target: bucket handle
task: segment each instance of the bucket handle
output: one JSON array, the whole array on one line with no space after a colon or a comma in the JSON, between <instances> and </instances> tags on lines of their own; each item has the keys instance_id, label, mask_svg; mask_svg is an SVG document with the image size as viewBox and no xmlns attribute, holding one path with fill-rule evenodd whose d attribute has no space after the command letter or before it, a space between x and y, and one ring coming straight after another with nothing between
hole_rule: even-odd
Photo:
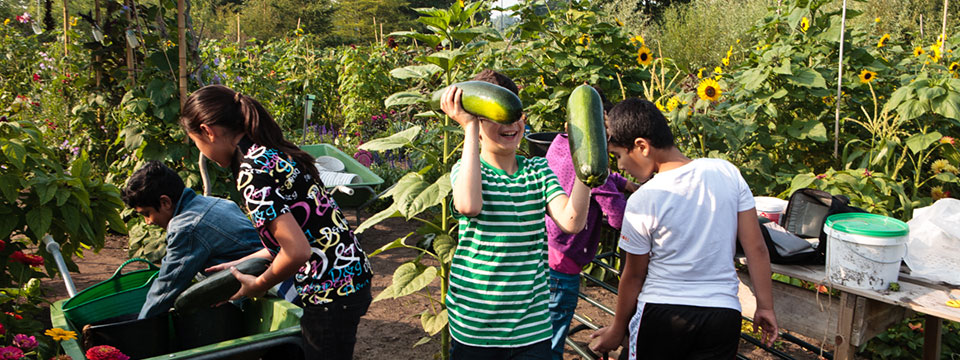
<instances>
[{"instance_id":1,"label":"bucket handle","mask_svg":"<svg viewBox=\"0 0 960 360\"><path fill-rule=\"evenodd\" d=\"M122 275L122 271L124 267L133 262L142 262L147 264L149 270L159 270L159 268L151 262L146 259L142 258L133 258L124 262L115 272L110 279L116 278Z\"/></svg>"},{"instance_id":2,"label":"bucket handle","mask_svg":"<svg viewBox=\"0 0 960 360\"><path fill-rule=\"evenodd\" d=\"M863 258L871 261L876 263L887 264L892 264L901 262L902 258L906 256L906 244L901 244L904 248L904 256L897 260L893 261L880 261L869 257L859 252L850 245L845 241L837 239L831 239L835 241L839 240L842 243L853 253Z\"/></svg>"}]
</instances>

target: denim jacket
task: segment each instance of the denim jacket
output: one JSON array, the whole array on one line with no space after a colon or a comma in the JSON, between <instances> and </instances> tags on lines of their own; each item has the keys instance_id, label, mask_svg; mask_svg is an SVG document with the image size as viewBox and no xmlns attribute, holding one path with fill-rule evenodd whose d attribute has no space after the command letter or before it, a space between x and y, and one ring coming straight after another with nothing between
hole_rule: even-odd
<instances>
[{"instance_id":1,"label":"denim jacket","mask_svg":"<svg viewBox=\"0 0 960 360\"><path fill-rule=\"evenodd\" d=\"M192 189L186 188L179 199L173 216L168 224L166 232L166 251L158 276L152 285L139 315L141 319L167 312L171 308L176 297L189 286L197 273L210 266L238 259L264 248L261 241L251 222L234 202L222 199L197 195Z\"/></svg>"}]
</instances>

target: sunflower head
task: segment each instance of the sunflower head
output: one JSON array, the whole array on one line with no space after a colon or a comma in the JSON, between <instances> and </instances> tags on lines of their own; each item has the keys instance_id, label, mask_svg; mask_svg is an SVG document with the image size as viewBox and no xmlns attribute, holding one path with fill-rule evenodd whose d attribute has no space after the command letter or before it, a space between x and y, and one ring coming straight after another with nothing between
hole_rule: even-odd
<instances>
[{"instance_id":1,"label":"sunflower head","mask_svg":"<svg viewBox=\"0 0 960 360\"><path fill-rule=\"evenodd\" d=\"M876 77L876 73L872 71L864 69L864 71L863 69L859 75L859 76L861 83L869 83L873 81Z\"/></svg>"},{"instance_id":2,"label":"sunflower head","mask_svg":"<svg viewBox=\"0 0 960 360\"><path fill-rule=\"evenodd\" d=\"M729 57L726 57L722 59L722 62L723 66L729 66Z\"/></svg>"},{"instance_id":3,"label":"sunflower head","mask_svg":"<svg viewBox=\"0 0 960 360\"><path fill-rule=\"evenodd\" d=\"M810 20L806 17L804 17L801 19L800 26L800 30L805 33L806 33L809 28L810 24Z\"/></svg>"},{"instance_id":4,"label":"sunflower head","mask_svg":"<svg viewBox=\"0 0 960 360\"><path fill-rule=\"evenodd\" d=\"M890 39L890 35L888 34L884 34L880 39L877 44L877 48L881 48L885 46L885 42Z\"/></svg>"},{"instance_id":5,"label":"sunflower head","mask_svg":"<svg viewBox=\"0 0 960 360\"><path fill-rule=\"evenodd\" d=\"M700 83L697 90L697 94L701 99L706 100L713 102L719 100L722 93L718 83L713 79L707 78Z\"/></svg>"},{"instance_id":6,"label":"sunflower head","mask_svg":"<svg viewBox=\"0 0 960 360\"><path fill-rule=\"evenodd\" d=\"M660 100L656 100L655 105L659 111L660 110L662 112L667 112L667 111L660 102Z\"/></svg>"},{"instance_id":7,"label":"sunflower head","mask_svg":"<svg viewBox=\"0 0 960 360\"><path fill-rule=\"evenodd\" d=\"M624 26L624 23L619 19L615 17L614 19L618 26Z\"/></svg>"},{"instance_id":8,"label":"sunflower head","mask_svg":"<svg viewBox=\"0 0 960 360\"><path fill-rule=\"evenodd\" d=\"M915 57L918 57L924 54L926 54L925 53L924 49L920 46L916 46L913 52L913 53Z\"/></svg>"},{"instance_id":9,"label":"sunflower head","mask_svg":"<svg viewBox=\"0 0 960 360\"><path fill-rule=\"evenodd\" d=\"M678 97L674 95L667 101L666 108L667 112L670 112L677 108L680 103L680 101Z\"/></svg>"},{"instance_id":10,"label":"sunflower head","mask_svg":"<svg viewBox=\"0 0 960 360\"><path fill-rule=\"evenodd\" d=\"M706 68L700 68L697 73L697 77L698 79L702 79L703 77L703 73L705 69Z\"/></svg>"},{"instance_id":11,"label":"sunflower head","mask_svg":"<svg viewBox=\"0 0 960 360\"><path fill-rule=\"evenodd\" d=\"M643 45L637 52L637 61L640 65L647 66L651 64L653 59L651 54L650 49Z\"/></svg>"},{"instance_id":12,"label":"sunflower head","mask_svg":"<svg viewBox=\"0 0 960 360\"><path fill-rule=\"evenodd\" d=\"M957 72L959 69L960 71L960 63L954 62L950 64L949 69L950 72Z\"/></svg>"}]
</instances>

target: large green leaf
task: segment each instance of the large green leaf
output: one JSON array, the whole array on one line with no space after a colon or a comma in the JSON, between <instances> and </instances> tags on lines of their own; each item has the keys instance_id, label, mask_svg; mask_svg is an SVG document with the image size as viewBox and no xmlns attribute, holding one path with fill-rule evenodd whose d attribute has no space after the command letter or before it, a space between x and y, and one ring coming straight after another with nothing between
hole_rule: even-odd
<instances>
[{"instance_id":1,"label":"large green leaf","mask_svg":"<svg viewBox=\"0 0 960 360\"><path fill-rule=\"evenodd\" d=\"M897 108L897 112L906 120L911 120L920 116L921 116L927 112L928 108L923 105L923 103L916 99L909 99L902 102Z\"/></svg>"},{"instance_id":2,"label":"large green leaf","mask_svg":"<svg viewBox=\"0 0 960 360\"><path fill-rule=\"evenodd\" d=\"M421 127L417 125L398 133L397 133L385 138L376 139L361 145L357 148L364 150L371 151L384 151L399 148L412 142L421 131Z\"/></svg>"},{"instance_id":3,"label":"large green leaf","mask_svg":"<svg viewBox=\"0 0 960 360\"><path fill-rule=\"evenodd\" d=\"M809 187L817 178L811 174L798 174L792 179L791 186L791 191L793 191Z\"/></svg>"},{"instance_id":4,"label":"large green leaf","mask_svg":"<svg viewBox=\"0 0 960 360\"><path fill-rule=\"evenodd\" d=\"M17 139L11 139L2 146L2 151L4 155L6 155L11 164L21 170L25 164L27 153L26 148L22 142Z\"/></svg>"},{"instance_id":5,"label":"large green leaf","mask_svg":"<svg viewBox=\"0 0 960 360\"><path fill-rule=\"evenodd\" d=\"M926 87L917 90L917 94L920 101L924 102L928 102L946 93L945 89L941 87Z\"/></svg>"},{"instance_id":6,"label":"large green leaf","mask_svg":"<svg viewBox=\"0 0 960 360\"><path fill-rule=\"evenodd\" d=\"M447 310L443 309L438 315L429 310L424 311L421 315L421 324L425 332L426 332L432 336L444 329L448 322Z\"/></svg>"},{"instance_id":7,"label":"large green leaf","mask_svg":"<svg viewBox=\"0 0 960 360\"><path fill-rule=\"evenodd\" d=\"M890 98L883 107L883 111L888 112L896 108L905 100L913 96L914 89L910 86L903 86L894 91L890 96Z\"/></svg>"},{"instance_id":8,"label":"large green leaf","mask_svg":"<svg viewBox=\"0 0 960 360\"><path fill-rule=\"evenodd\" d=\"M941 139L943 135L938 132L934 131L935 132L924 134L916 134L910 137L905 141L905 145L915 154L919 153L921 151L927 149L931 145L935 143Z\"/></svg>"},{"instance_id":9,"label":"large green leaf","mask_svg":"<svg viewBox=\"0 0 960 360\"><path fill-rule=\"evenodd\" d=\"M793 71L793 75L786 77L789 82L799 86L814 88L826 88L825 80L820 73L810 68L798 66L796 66Z\"/></svg>"},{"instance_id":10,"label":"large green leaf","mask_svg":"<svg viewBox=\"0 0 960 360\"><path fill-rule=\"evenodd\" d=\"M384 106L388 108L396 106L404 106L426 102L430 99L416 91L402 91L392 94L384 100Z\"/></svg>"},{"instance_id":11,"label":"large green leaf","mask_svg":"<svg viewBox=\"0 0 960 360\"><path fill-rule=\"evenodd\" d=\"M359 225L354 231L356 233L361 233L367 229L371 227L388 218L401 216L402 215L398 212L395 204L391 204L387 209L383 210L372 216Z\"/></svg>"},{"instance_id":12,"label":"large green leaf","mask_svg":"<svg viewBox=\"0 0 960 360\"><path fill-rule=\"evenodd\" d=\"M430 284L437 276L437 268L433 266L427 266L414 262L408 262L399 266L394 273L392 285L396 292L395 297L401 297L409 295L421 290Z\"/></svg>"},{"instance_id":13,"label":"large green leaf","mask_svg":"<svg viewBox=\"0 0 960 360\"><path fill-rule=\"evenodd\" d=\"M426 44L426 46L431 48L435 47L442 42L442 37L437 35L429 34L424 34L416 32L408 31L401 31L397 32L389 33L389 36L399 36L408 37L424 43Z\"/></svg>"},{"instance_id":14,"label":"large green leaf","mask_svg":"<svg viewBox=\"0 0 960 360\"><path fill-rule=\"evenodd\" d=\"M457 242L449 235L445 234L441 234L436 237L433 242L433 247L435 252L444 264L451 262L457 246Z\"/></svg>"},{"instance_id":15,"label":"large green leaf","mask_svg":"<svg viewBox=\"0 0 960 360\"><path fill-rule=\"evenodd\" d=\"M385 288L374 298L372 302L377 302L383 300L396 298L396 292L394 287L391 283L391 285Z\"/></svg>"},{"instance_id":16,"label":"large green leaf","mask_svg":"<svg viewBox=\"0 0 960 360\"><path fill-rule=\"evenodd\" d=\"M16 175L17 174L9 173L7 174L0 175L0 190L6 199L8 203L15 204L18 200L20 190L21 190L19 186L20 182Z\"/></svg>"},{"instance_id":17,"label":"large green leaf","mask_svg":"<svg viewBox=\"0 0 960 360\"><path fill-rule=\"evenodd\" d=\"M53 211L48 207L36 207L27 212L26 217L26 222L28 227L35 237L35 239L41 239L48 231L52 221Z\"/></svg>"},{"instance_id":18,"label":"large green leaf","mask_svg":"<svg viewBox=\"0 0 960 360\"><path fill-rule=\"evenodd\" d=\"M395 203L399 212L408 219L412 218L416 214L418 209L413 206L418 197L421 196L430 185L425 180L421 174L417 174L417 177L412 177L400 188L400 183L396 184L398 188L394 198Z\"/></svg>"},{"instance_id":19,"label":"large green leaf","mask_svg":"<svg viewBox=\"0 0 960 360\"><path fill-rule=\"evenodd\" d=\"M11 214L7 214L0 217L0 239L8 239L10 234L14 231L19 223L19 217Z\"/></svg>"},{"instance_id":20,"label":"large green leaf","mask_svg":"<svg viewBox=\"0 0 960 360\"><path fill-rule=\"evenodd\" d=\"M953 91L949 91L945 96L935 99L931 105L934 112L940 115L951 119L960 120L960 93Z\"/></svg>"},{"instance_id":21,"label":"large green leaf","mask_svg":"<svg viewBox=\"0 0 960 360\"><path fill-rule=\"evenodd\" d=\"M443 51L436 52L429 55L419 57L418 59L438 66L448 71L449 71L459 63L460 59L468 54L458 50L441 50Z\"/></svg>"},{"instance_id":22,"label":"large green leaf","mask_svg":"<svg viewBox=\"0 0 960 360\"><path fill-rule=\"evenodd\" d=\"M743 84L745 89L750 91L757 90L766 80L768 75L762 68L758 67L757 68L753 68L743 72L741 76L740 80Z\"/></svg>"},{"instance_id":23,"label":"large green leaf","mask_svg":"<svg viewBox=\"0 0 960 360\"><path fill-rule=\"evenodd\" d=\"M418 195L414 199L405 213L407 220L427 209L442 203L451 190L450 173L446 173L435 181L435 182L427 187Z\"/></svg>"},{"instance_id":24,"label":"large green leaf","mask_svg":"<svg viewBox=\"0 0 960 360\"><path fill-rule=\"evenodd\" d=\"M413 65L395 69L390 72L391 76L400 79L428 79L437 73L443 70L438 66L434 64L428 64L426 65Z\"/></svg>"}]
</instances>

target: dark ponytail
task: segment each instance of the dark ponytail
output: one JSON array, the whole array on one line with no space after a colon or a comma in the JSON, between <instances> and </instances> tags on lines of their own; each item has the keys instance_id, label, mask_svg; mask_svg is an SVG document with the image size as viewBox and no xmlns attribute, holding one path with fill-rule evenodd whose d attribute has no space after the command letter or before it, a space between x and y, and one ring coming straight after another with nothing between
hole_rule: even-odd
<instances>
[{"instance_id":1,"label":"dark ponytail","mask_svg":"<svg viewBox=\"0 0 960 360\"><path fill-rule=\"evenodd\" d=\"M200 132L200 124L221 126L233 134L243 133L256 144L270 148L277 149L291 157L308 173L319 183L319 172L314 165L315 158L284 138L281 129L268 112L259 102L252 98L221 85L208 85L191 94L185 102L181 116L180 123L187 132L195 134Z\"/></svg>"}]
</instances>

